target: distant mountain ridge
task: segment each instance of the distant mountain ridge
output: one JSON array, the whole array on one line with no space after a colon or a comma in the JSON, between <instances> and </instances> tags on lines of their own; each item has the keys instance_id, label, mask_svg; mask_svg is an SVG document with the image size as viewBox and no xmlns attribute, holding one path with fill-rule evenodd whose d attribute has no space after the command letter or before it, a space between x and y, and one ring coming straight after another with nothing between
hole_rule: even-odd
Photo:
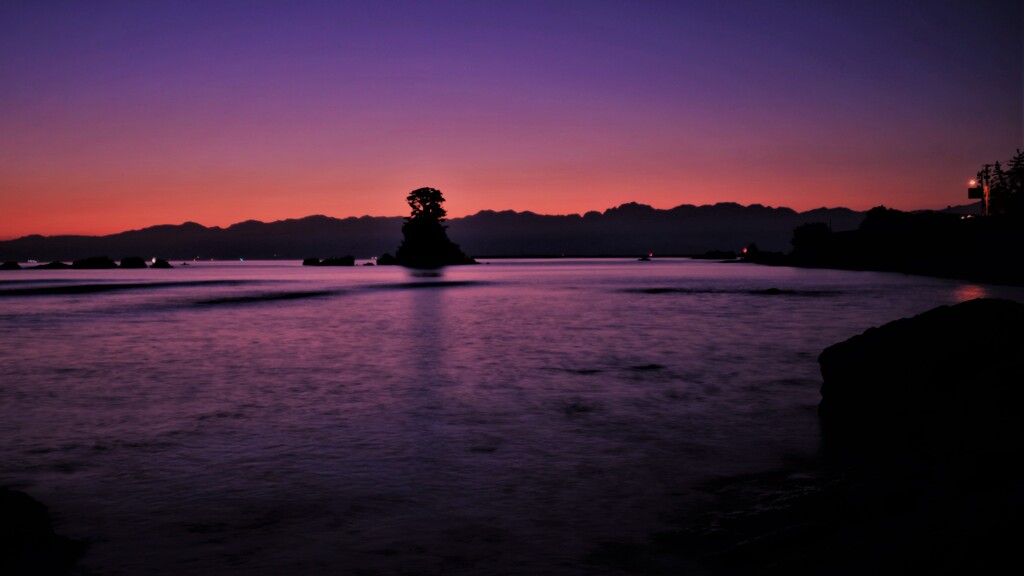
<instances>
[{"instance_id":1,"label":"distant mountain ridge","mask_svg":"<svg viewBox=\"0 0 1024 576\"><path fill-rule=\"evenodd\" d=\"M836 231L856 229L865 214L845 208L821 208L800 213L789 208L727 203L700 206L684 205L664 210L633 202L600 212L565 215L542 215L531 212L483 211L469 216L447 220L449 236L468 254L477 257L532 256L630 256L652 252L656 255L700 254L713 249L737 250L754 241L763 250L788 251L793 228L807 222L826 222ZM402 217L360 217L336 218L318 215L267 223L251 220L220 228L189 222L178 225L160 225L103 236L30 236L0 242L0 260L69 260L105 254L115 259L134 255L172 259L295 259L352 255L360 259L394 252L401 240Z\"/></svg>"}]
</instances>

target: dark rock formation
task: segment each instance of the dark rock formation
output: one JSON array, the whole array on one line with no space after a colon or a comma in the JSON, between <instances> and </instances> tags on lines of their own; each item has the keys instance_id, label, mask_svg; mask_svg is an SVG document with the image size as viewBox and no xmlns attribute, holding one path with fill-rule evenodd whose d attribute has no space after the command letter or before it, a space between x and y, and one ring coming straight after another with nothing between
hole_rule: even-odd
<instances>
[{"instance_id":1,"label":"dark rock formation","mask_svg":"<svg viewBox=\"0 0 1024 576\"><path fill-rule=\"evenodd\" d=\"M152 264L151 268L160 269L169 269L174 267L166 260L162 259L155 259Z\"/></svg>"},{"instance_id":2,"label":"dark rock formation","mask_svg":"<svg viewBox=\"0 0 1024 576\"><path fill-rule=\"evenodd\" d=\"M120 268L129 268L133 269L148 268L143 258L136 256L132 256L130 257L124 257L120 262Z\"/></svg>"},{"instance_id":3,"label":"dark rock formation","mask_svg":"<svg viewBox=\"0 0 1024 576\"><path fill-rule=\"evenodd\" d=\"M980 299L931 310L912 318L894 321L826 349L819 358L824 379L820 409L826 453L832 465L844 470L837 501L845 503L841 545L857 569L850 573L878 573L885 566L890 573L966 574L999 572L999 567L1019 562L1020 518L1024 511L1024 482L1017 469L1024 441L1024 420L1019 416L1024 394L1024 304L1004 300Z\"/></svg>"},{"instance_id":4,"label":"dark rock formation","mask_svg":"<svg viewBox=\"0 0 1024 576\"><path fill-rule=\"evenodd\" d=\"M923 574L935 575L998 574L1019 563L1020 519L1024 513L1024 481L1017 470L1024 441L1024 420L1019 416L1024 393L1024 304L982 299L934 309L912 318L894 321L826 349L819 358L824 379L820 415L824 430L822 455L790 460L782 470L712 480L694 489L708 499L707 510L688 508L674 530L659 533L644 544L601 548L595 554L595 562L646 574L798 575Z\"/></svg>"},{"instance_id":5,"label":"dark rock formation","mask_svg":"<svg viewBox=\"0 0 1024 576\"><path fill-rule=\"evenodd\" d=\"M895 321L825 349L819 359L823 377L821 411L825 432L844 444L876 449L914 442L934 450L978 453L1013 449L1024 440L1024 421L1015 414L1024 396L1024 305L1015 302L980 298L956 305L937 308L912 318Z\"/></svg>"},{"instance_id":6,"label":"dark rock formation","mask_svg":"<svg viewBox=\"0 0 1024 576\"><path fill-rule=\"evenodd\" d=\"M13 576L26 575L52 575L65 574L73 563L84 552L84 545L70 540L54 533L50 516L46 507L23 492L0 487L0 574Z\"/></svg>"},{"instance_id":7,"label":"dark rock formation","mask_svg":"<svg viewBox=\"0 0 1024 576\"><path fill-rule=\"evenodd\" d=\"M105 256L95 256L77 260L72 263L72 268L79 269L108 269L117 268L117 263Z\"/></svg>"},{"instance_id":8,"label":"dark rock formation","mask_svg":"<svg viewBox=\"0 0 1024 576\"><path fill-rule=\"evenodd\" d=\"M411 209L411 215L406 218L402 228L403 240L396 253L396 260L401 265L412 268L431 269L451 265L477 264L475 260L463 253L459 246L450 240L447 234L445 222L446 211L442 206L444 200L441 191L431 188L421 188L411 192L407 199Z\"/></svg>"},{"instance_id":9,"label":"dark rock formation","mask_svg":"<svg viewBox=\"0 0 1024 576\"><path fill-rule=\"evenodd\" d=\"M325 259L319 263L320 266L354 266L355 262L355 258L350 255L342 257L333 257Z\"/></svg>"},{"instance_id":10,"label":"dark rock formation","mask_svg":"<svg viewBox=\"0 0 1024 576\"><path fill-rule=\"evenodd\" d=\"M0 264L0 270L16 270L21 269L20 263L13 261L7 261Z\"/></svg>"},{"instance_id":11,"label":"dark rock formation","mask_svg":"<svg viewBox=\"0 0 1024 576\"><path fill-rule=\"evenodd\" d=\"M303 266L355 266L355 258L350 255L342 257L333 257L321 260L316 258L307 258L303 260Z\"/></svg>"}]
</instances>

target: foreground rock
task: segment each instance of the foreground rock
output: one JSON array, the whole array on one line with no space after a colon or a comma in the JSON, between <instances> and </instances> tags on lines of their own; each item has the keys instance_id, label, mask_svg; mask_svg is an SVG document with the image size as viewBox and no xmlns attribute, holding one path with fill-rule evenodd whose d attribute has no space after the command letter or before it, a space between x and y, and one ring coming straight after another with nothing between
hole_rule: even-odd
<instances>
[{"instance_id":1,"label":"foreground rock","mask_svg":"<svg viewBox=\"0 0 1024 576\"><path fill-rule=\"evenodd\" d=\"M1024 393L1024 305L1006 300L980 299L937 308L912 318L894 321L826 349L819 358L823 377L821 414L828 440L844 449L886 451L914 448L940 455L1017 452L1024 443L1024 420L1018 416Z\"/></svg>"},{"instance_id":2,"label":"foreground rock","mask_svg":"<svg viewBox=\"0 0 1024 576\"><path fill-rule=\"evenodd\" d=\"M118 267L117 263L108 257L104 256L96 256L73 261L72 268L79 269L112 269Z\"/></svg>"},{"instance_id":3,"label":"foreground rock","mask_svg":"<svg viewBox=\"0 0 1024 576\"><path fill-rule=\"evenodd\" d=\"M13 576L18 575L49 575L66 574L73 563L84 551L84 545L55 534L49 514L46 507L23 492L0 487L0 574Z\"/></svg>"},{"instance_id":4,"label":"foreground rock","mask_svg":"<svg viewBox=\"0 0 1024 576\"><path fill-rule=\"evenodd\" d=\"M124 257L120 262L120 268L136 269L140 269L147 268L147 264L143 258L136 256L129 257Z\"/></svg>"},{"instance_id":5,"label":"foreground rock","mask_svg":"<svg viewBox=\"0 0 1024 576\"><path fill-rule=\"evenodd\" d=\"M882 565L904 572L939 574L993 573L999 565L1019 563L1017 549L1024 533L1019 520L1024 511L1024 483L1016 468L1024 449L1024 420L1019 416L1024 392L1024 304L1004 300L978 299L951 306L940 307L911 318L894 321L826 349L819 357L823 378L820 412L827 455L846 473L842 492L855 530L845 529L860 545L849 551L861 563L868 552Z\"/></svg>"},{"instance_id":6,"label":"foreground rock","mask_svg":"<svg viewBox=\"0 0 1024 576\"><path fill-rule=\"evenodd\" d=\"M1015 570L1024 533L1024 481L1017 470L1024 448L1024 420L1020 415L1024 377L1024 304L1001 300L974 300L889 323L830 347L821 354L823 450L819 456L764 473L716 479L691 488L702 505L687 507L674 529L653 535L644 544L601 547L591 557L595 564L644 574L841 575L886 574L996 574Z\"/></svg>"},{"instance_id":7,"label":"foreground rock","mask_svg":"<svg viewBox=\"0 0 1024 576\"><path fill-rule=\"evenodd\" d=\"M15 261L7 261L0 264L0 270L18 270L22 268L19 263Z\"/></svg>"}]
</instances>

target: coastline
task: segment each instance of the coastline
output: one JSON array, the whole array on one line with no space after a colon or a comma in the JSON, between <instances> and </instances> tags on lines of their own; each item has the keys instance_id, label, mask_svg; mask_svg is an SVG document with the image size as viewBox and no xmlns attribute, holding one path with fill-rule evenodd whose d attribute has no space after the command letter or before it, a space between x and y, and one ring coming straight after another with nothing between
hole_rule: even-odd
<instances>
[{"instance_id":1,"label":"coastline","mask_svg":"<svg viewBox=\"0 0 1024 576\"><path fill-rule=\"evenodd\" d=\"M691 573L760 575L907 574L996 573L1015 562L1024 502L1024 484L1014 468L1024 430L1015 411L1021 400L1020 379L1024 374L1024 338L1017 329L1024 318L1024 304L1006 300L976 299L893 321L826 348L819 357L823 378L822 401L818 409L822 430L821 450L807 458L790 458L781 466L758 473L721 477L692 487L707 499L694 506L668 531L652 535L643 545L607 547L593 557L594 563L651 574ZM980 367L961 358L978 358L983 351L990 355ZM989 335L993 342L979 342L978 333Z\"/></svg>"},{"instance_id":2,"label":"coastline","mask_svg":"<svg viewBox=\"0 0 1024 576\"><path fill-rule=\"evenodd\" d=\"M914 264L903 266L885 266L857 265L841 262L810 262L790 255L778 253L762 253L754 256L748 256L736 261L726 261L722 263L745 263L768 266L872 272L884 272L945 279L1010 286L1024 286L1024 267L1009 269L1005 266L984 265L970 268L937 266L924 264Z\"/></svg>"}]
</instances>

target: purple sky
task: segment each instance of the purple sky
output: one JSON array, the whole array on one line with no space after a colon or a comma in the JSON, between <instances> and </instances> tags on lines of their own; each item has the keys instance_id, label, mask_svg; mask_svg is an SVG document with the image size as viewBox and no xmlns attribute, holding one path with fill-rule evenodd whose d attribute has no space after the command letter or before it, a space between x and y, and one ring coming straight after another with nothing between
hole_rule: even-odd
<instances>
[{"instance_id":1,"label":"purple sky","mask_svg":"<svg viewBox=\"0 0 1024 576\"><path fill-rule=\"evenodd\" d=\"M405 195L421 185L442 189L453 217L491 208L577 214L635 200L658 207L731 201L808 209L820 206L931 208L966 203L966 182L984 163L1009 158L1024 142L1024 19L1020 1L818 2L296 2L2 1L0 17L0 239L35 233L103 233L187 220L222 226L250 218L269 220L321 213L333 216L406 214Z\"/></svg>"}]
</instances>

